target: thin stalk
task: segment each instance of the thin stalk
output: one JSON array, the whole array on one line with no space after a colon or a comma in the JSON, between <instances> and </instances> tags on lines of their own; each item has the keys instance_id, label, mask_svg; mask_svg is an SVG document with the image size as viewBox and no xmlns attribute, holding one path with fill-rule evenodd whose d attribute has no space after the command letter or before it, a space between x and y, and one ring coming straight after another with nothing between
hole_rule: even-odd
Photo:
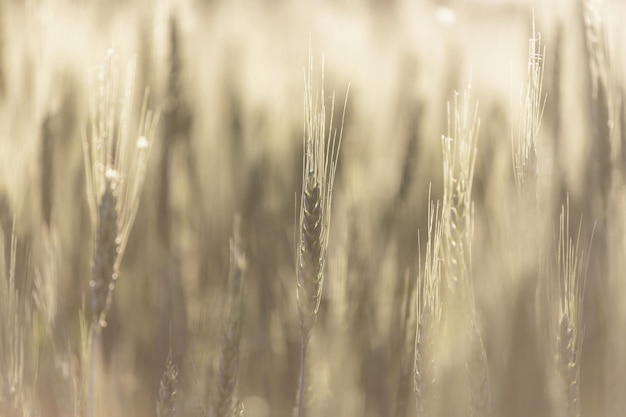
<instances>
[{"instance_id":1,"label":"thin stalk","mask_svg":"<svg viewBox=\"0 0 626 417\"><path fill-rule=\"evenodd\" d=\"M300 367L301 371L299 381L298 395L297 406L297 417L304 417L304 405L305 395L304 391L306 386L306 359L308 348L309 342L309 338L303 339L301 346Z\"/></svg>"},{"instance_id":2,"label":"thin stalk","mask_svg":"<svg viewBox=\"0 0 626 417\"><path fill-rule=\"evenodd\" d=\"M88 386L87 399L87 417L95 417L95 406L94 402L95 382L95 378L97 354L97 348L99 344L100 328L99 324L95 318L92 324L89 357Z\"/></svg>"}]
</instances>

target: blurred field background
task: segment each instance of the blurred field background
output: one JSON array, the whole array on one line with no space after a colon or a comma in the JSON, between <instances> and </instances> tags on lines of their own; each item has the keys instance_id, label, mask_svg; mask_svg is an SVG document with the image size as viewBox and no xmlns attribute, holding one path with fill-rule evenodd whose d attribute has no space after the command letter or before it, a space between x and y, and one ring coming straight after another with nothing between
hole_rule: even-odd
<instances>
[{"instance_id":1,"label":"blurred field background","mask_svg":"<svg viewBox=\"0 0 626 417\"><path fill-rule=\"evenodd\" d=\"M417 416L414 386L415 295L427 238L429 197L443 199L442 137L448 130L447 105L471 85L470 108L478 101L479 130L473 187L474 227L470 262L477 323L487 357L491 411L472 415L462 395L464 359L453 346L441 347L441 391L434 416L621 416L626 405L626 247L624 170L626 166L626 38L621 24L626 18L625 1L362 0L154 1L3 0L0 4L0 227L4 233L0 303L0 416L83 417L86 380L80 319L89 315L94 234L87 199L82 137L88 133L91 81L107 52L136 65L134 120L138 120L144 87L150 87L148 106L160 113L138 212L128 240L96 364L95 416L155 416L168 355L178 371L176 410L176 416L211 416L222 333L227 324L229 249L236 217L246 264L237 390L246 417L293 416L300 370L300 339L296 301L297 207L302 186L305 69L311 52L313 85L321 88L323 60L325 100L335 91L335 127L340 127L344 100L349 89L334 192L324 288L308 364L311 385L309 416ZM553 361L550 307L559 301L544 295L555 273L561 207L569 200L571 235L580 237L581 276L585 279L582 320L576 325L581 337L575 399L581 414L562 411L550 371ZM530 40L539 33L544 46L543 115L532 149L536 154L532 193L519 193L512 150L526 124Z\"/></svg>"}]
</instances>

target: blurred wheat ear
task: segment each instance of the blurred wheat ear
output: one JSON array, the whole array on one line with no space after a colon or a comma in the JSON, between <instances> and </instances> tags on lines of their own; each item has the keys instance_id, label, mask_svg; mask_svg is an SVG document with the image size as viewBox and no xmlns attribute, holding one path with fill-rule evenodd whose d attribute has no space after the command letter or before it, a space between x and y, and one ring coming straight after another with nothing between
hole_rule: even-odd
<instances>
[{"instance_id":1,"label":"blurred wheat ear","mask_svg":"<svg viewBox=\"0 0 626 417\"><path fill-rule=\"evenodd\" d=\"M25 335L22 326L22 317L20 317L20 304L15 279L15 264L17 240L13 232L11 237L8 263L6 257L4 231L0 230L0 411L15 415L26 411L24 393L24 339Z\"/></svg>"},{"instance_id":2,"label":"blurred wheat ear","mask_svg":"<svg viewBox=\"0 0 626 417\"><path fill-rule=\"evenodd\" d=\"M242 405L238 395L239 348L241 336L243 316L243 285L246 268L246 260L241 239L240 220L237 215L234 222L233 238L230 243L230 268L228 284L229 288L228 295L227 316L222 334L220 353L218 360L218 372L212 407L212 417L234 417L242 414Z\"/></svg>"},{"instance_id":3,"label":"blurred wheat ear","mask_svg":"<svg viewBox=\"0 0 626 417\"><path fill-rule=\"evenodd\" d=\"M311 332L315 324L320 303L327 253L331 208L332 193L343 131L343 120L340 133L333 129L334 93L331 102L329 127L327 132L324 86L324 70L322 61L322 85L321 92L314 95L312 85L312 72L313 60L310 52L308 73L305 73L305 88L304 111L305 119L304 134L302 191L300 203L297 257L297 301L301 340L301 348L300 377L297 402L297 417L304 416L306 381L306 358ZM347 100L347 93L344 105L344 117Z\"/></svg>"},{"instance_id":4,"label":"blurred wheat ear","mask_svg":"<svg viewBox=\"0 0 626 417\"><path fill-rule=\"evenodd\" d=\"M91 97L90 108L90 130L83 134L83 148L88 200L95 239L91 280L91 318L88 386L86 403L89 415L94 415L95 371L100 331L106 324L106 314L111 301L115 283L119 275L119 268L129 234L138 208L141 191L144 183L147 160L159 117L146 109L148 93L145 94L137 134L131 135L135 66L131 64L127 65L125 73L121 78L119 59L113 50L109 50L103 63L98 69L90 86Z\"/></svg>"},{"instance_id":5,"label":"blurred wheat ear","mask_svg":"<svg viewBox=\"0 0 626 417\"><path fill-rule=\"evenodd\" d=\"M604 362L604 369L594 366L594 373L588 372L589 386L602 386L606 415L621 415L626 405L626 398L623 394L626 383L626 363L622 338L626 316L623 312L624 281L623 277L624 229L624 203L623 194L626 150L626 114L624 110L623 77L623 67L620 62L621 54L619 37L612 28L608 2L596 0L582 0L579 5L580 18L583 25L587 47L586 54L589 90L587 94L590 129L590 156L587 161L588 174L585 179L584 202L586 211L591 213L598 227L594 229L594 244L589 257L593 259L591 275L607 278L599 281L602 285L590 287L586 298L593 300L590 304L589 316L598 309L597 305L601 305L602 317L598 320L606 340L597 343L604 338L594 338L585 356Z\"/></svg>"},{"instance_id":6,"label":"blurred wheat ear","mask_svg":"<svg viewBox=\"0 0 626 417\"><path fill-rule=\"evenodd\" d=\"M488 361L482 338L477 321L472 270L472 247L474 228L474 206L472 198L472 191L480 123L477 105L473 106L473 112L470 103L470 87L461 95L455 94L453 108L448 104L448 134L442 138L444 191L442 212L443 230L443 263L446 280L446 298L444 302L445 307L458 303L463 313L454 312L450 309L452 317L466 330L460 343L465 347L465 363L469 393L469 415L474 416L490 416L492 408Z\"/></svg>"},{"instance_id":7,"label":"blurred wheat ear","mask_svg":"<svg viewBox=\"0 0 626 417\"><path fill-rule=\"evenodd\" d=\"M172 361L172 353L170 348L166 363L166 368L161 379L157 404L157 417L175 417L176 415L178 375L178 370Z\"/></svg>"},{"instance_id":8,"label":"blurred wheat ear","mask_svg":"<svg viewBox=\"0 0 626 417\"><path fill-rule=\"evenodd\" d=\"M91 86L90 129L83 134L83 148L88 200L95 240L92 277L90 284L92 291L92 318L100 327L105 325L106 313L128 237L136 215L143 186L149 153L155 133L158 117L146 108L148 95L146 90L136 136L131 134L135 67L133 63L128 64L122 77L119 60L114 51L109 50L103 63L98 69ZM120 86L120 77L124 84Z\"/></svg>"}]
</instances>

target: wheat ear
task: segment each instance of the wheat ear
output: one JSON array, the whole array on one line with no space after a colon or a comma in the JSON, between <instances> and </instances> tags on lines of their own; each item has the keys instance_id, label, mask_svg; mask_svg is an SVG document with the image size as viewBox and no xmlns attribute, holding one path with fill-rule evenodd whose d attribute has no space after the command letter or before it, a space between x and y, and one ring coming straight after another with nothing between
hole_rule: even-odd
<instances>
[{"instance_id":1,"label":"wheat ear","mask_svg":"<svg viewBox=\"0 0 626 417\"><path fill-rule=\"evenodd\" d=\"M512 134L512 154L514 169L514 176L518 193L528 190L535 190L528 184L533 184L538 174L538 164L536 146L545 105L546 97L542 92L546 50L541 40L541 34L536 31L533 16L532 36L529 40L528 53L527 80L520 99L521 103L521 112L517 135Z\"/></svg>"},{"instance_id":2,"label":"wheat ear","mask_svg":"<svg viewBox=\"0 0 626 417\"><path fill-rule=\"evenodd\" d=\"M323 85L324 79L322 61L322 86L321 93L314 96L312 86L312 58L310 53L308 73L305 73L305 90L304 111L305 115L302 190L299 217L299 230L297 254L297 302L301 339L301 371L297 403L297 417L303 417L304 393L306 386L306 358L311 332L315 324L320 303L323 283L330 222L332 192L343 130L343 121L340 133L333 129L334 93L332 98L330 111L331 115L328 132L326 132L326 111ZM347 98L344 107L344 116Z\"/></svg>"},{"instance_id":3,"label":"wheat ear","mask_svg":"<svg viewBox=\"0 0 626 417\"><path fill-rule=\"evenodd\" d=\"M616 69L612 59L612 54L610 38L602 12L603 1L597 0L584 0L582 3L584 24L591 79L591 98L594 104L590 109L592 120L592 142L594 157L594 163L593 168L596 182L593 187L599 187L603 205L607 206L614 180L615 172L618 168L618 161L621 145L618 131L615 127L619 119L619 92L614 82Z\"/></svg>"},{"instance_id":4,"label":"wheat ear","mask_svg":"<svg viewBox=\"0 0 626 417\"><path fill-rule=\"evenodd\" d=\"M428 236L423 273L421 269L421 254L420 258L420 274L418 278L416 304L416 329L414 355L414 387L418 417L432 416L436 399L437 363L434 357L436 350L436 342L438 335L438 329L441 321L442 307L440 297L441 271L442 266L441 261L443 226L440 216L440 206L431 201L429 205L428 220Z\"/></svg>"},{"instance_id":5,"label":"wheat ear","mask_svg":"<svg viewBox=\"0 0 626 417\"><path fill-rule=\"evenodd\" d=\"M552 312L551 329L556 376L559 389L556 406L557 414L566 417L580 417L580 390L579 386L580 370L580 357L582 346L582 328L583 298L585 282L583 267L583 257L579 248L581 225L579 224L578 234L575 241L569 233L570 222L569 215L569 198L566 205L562 205L559 226L559 240L557 250L557 267L556 280L551 281L550 292L550 302L553 307Z\"/></svg>"},{"instance_id":6,"label":"wheat ear","mask_svg":"<svg viewBox=\"0 0 626 417\"><path fill-rule=\"evenodd\" d=\"M128 64L122 86L120 83L120 72L118 59L113 50L109 50L90 87L91 96L90 107L90 130L83 134L83 149L89 207L95 237L91 283L91 319L87 403L88 416L94 416L95 370L101 328L106 325L106 314L119 273L119 268L129 234L137 212L147 164L147 160L155 132L158 116L147 110L147 90L144 98L137 137L130 134L134 81L134 65Z\"/></svg>"},{"instance_id":7,"label":"wheat ear","mask_svg":"<svg viewBox=\"0 0 626 417\"><path fill-rule=\"evenodd\" d=\"M160 384L158 401L157 402L157 417L176 417L177 388L178 382L178 370L172 361L172 353L170 348L166 363L166 368L163 374Z\"/></svg>"},{"instance_id":8,"label":"wheat ear","mask_svg":"<svg viewBox=\"0 0 626 417\"><path fill-rule=\"evenodd\" d=\"M20 411L26 413L24 398L25 332L22 322L23 318L20 313L21 306L16 285L15 269L17 248L17 240L13 231L11 235L10 242L9 260L6 259L7 251L5 251L5 236L4 231L0 229L0 410L17 415ZM12 229L15 230L15 219Z\"/></svg>"},{"instance_id":9,"label":"wheat ear","mask_svg":"<svg viewBox=\"0 0 626 417\"><path fill-rule=\"evenodd\" d=\"M470 113L470 95L469 88L462 95L462 100L459 104L459 95L455 94L453 110L448 104L448 134L442 138L444 175L443 221L444 259L445 272L451 297L456 297L452 302L460 302L466 311L467 327L466 341L467 351L466 366L470 392L469 414L473 416L487 416L491 414L491 399L487 356L477 323L473 284L471 270L474 208L472 198L472 188L476 157L478 133L480 125L477 106Z\"/></svg>"},{"instance_id":10,"label":"wheat ear","mask_svg":"<svg viewBox=\"0 0 626 417\"><path fill-rule=\"evenodd\" d=\"M143 186L149 153L155 133L158 116L147 110L147 90L144 98L137 136L132 136L130 131L133 101L134 75L134 64L127 65L123 85L120 85L120 70L117 55L110 49L90 88L92 96L90 106L90 131L83 134L84 163L87 181L87 192L92 224L95 234L95 247L91 284L92 292L92 318L101 326L105 325L106 311L118 274L119 267L133 222L136 215Z\"/></svg>"},{"instance_id":11,"label":"wheat ear","mask_svg":"<svg viewBox=\"0 0 626 417\"><path fill-rule=\"evenodd\" d=\"M592 214L598 221L597 245L593 251L595 273L608 278L604 284L606 293L603 300L608 299L606 316L607 330L606 352L603 357L605 365L604 376L606 409L607 415L621 415L626 404L623 393L625 384L624 373L625 365L620 331L612 329L624 329L624 316L621 312L623 303L620 296L623 286L623 272L618 269L623 257L623 249L616 245L622 238L620 232L623 220L623 209L619 189L623 187L624 179L625 131L625 115L620 109L624 105L620 85L624 71L619 62L619 48L614 48L611 30L606 14L607 2L600 0L584 0L580 3L587 47L588 76L591 87L589 98L589 106L591 134L590 143L592 156L586 183L587 195L592 195L597 198L587 198ZM620 237L611 240L611 235Z\"/></svg>"},{"instance_id":12,"label":"wheat ear","mask_svg":"<svg viewBox=\"0 0 626 417\"><path fill-rule=\"evenodd\" d=\"M223 330L218 367L218 374L213 403L213 417L232 417L241 414L237 411L241 408L241 403L237 395L238 386L239 352L243 314L243 283L246 267L246 259L242 248L239 217L235 217L234 235L230 245L231 256L230 263L228 315L226 326Z\"/></svg>"}]
</instances>

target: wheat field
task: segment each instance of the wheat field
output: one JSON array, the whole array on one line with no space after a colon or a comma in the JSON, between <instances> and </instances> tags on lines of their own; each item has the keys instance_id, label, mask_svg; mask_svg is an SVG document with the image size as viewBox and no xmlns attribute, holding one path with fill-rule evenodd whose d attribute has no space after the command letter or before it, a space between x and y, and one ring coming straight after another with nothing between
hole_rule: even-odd
<instances>
[{"instance_id":1,"label":"wheat field","mask_svg":"<svg viewBox=\"0 0 626 417\"><path fill-rule=\"evenodd\" d=\"M232 0L2 0L0 12L0 417L270 417L277 416L452 417L620 417L626 408L626 38L621 23L626 17L626 3L618 0L322 0Z\"/></svg>"}]
</instances>

